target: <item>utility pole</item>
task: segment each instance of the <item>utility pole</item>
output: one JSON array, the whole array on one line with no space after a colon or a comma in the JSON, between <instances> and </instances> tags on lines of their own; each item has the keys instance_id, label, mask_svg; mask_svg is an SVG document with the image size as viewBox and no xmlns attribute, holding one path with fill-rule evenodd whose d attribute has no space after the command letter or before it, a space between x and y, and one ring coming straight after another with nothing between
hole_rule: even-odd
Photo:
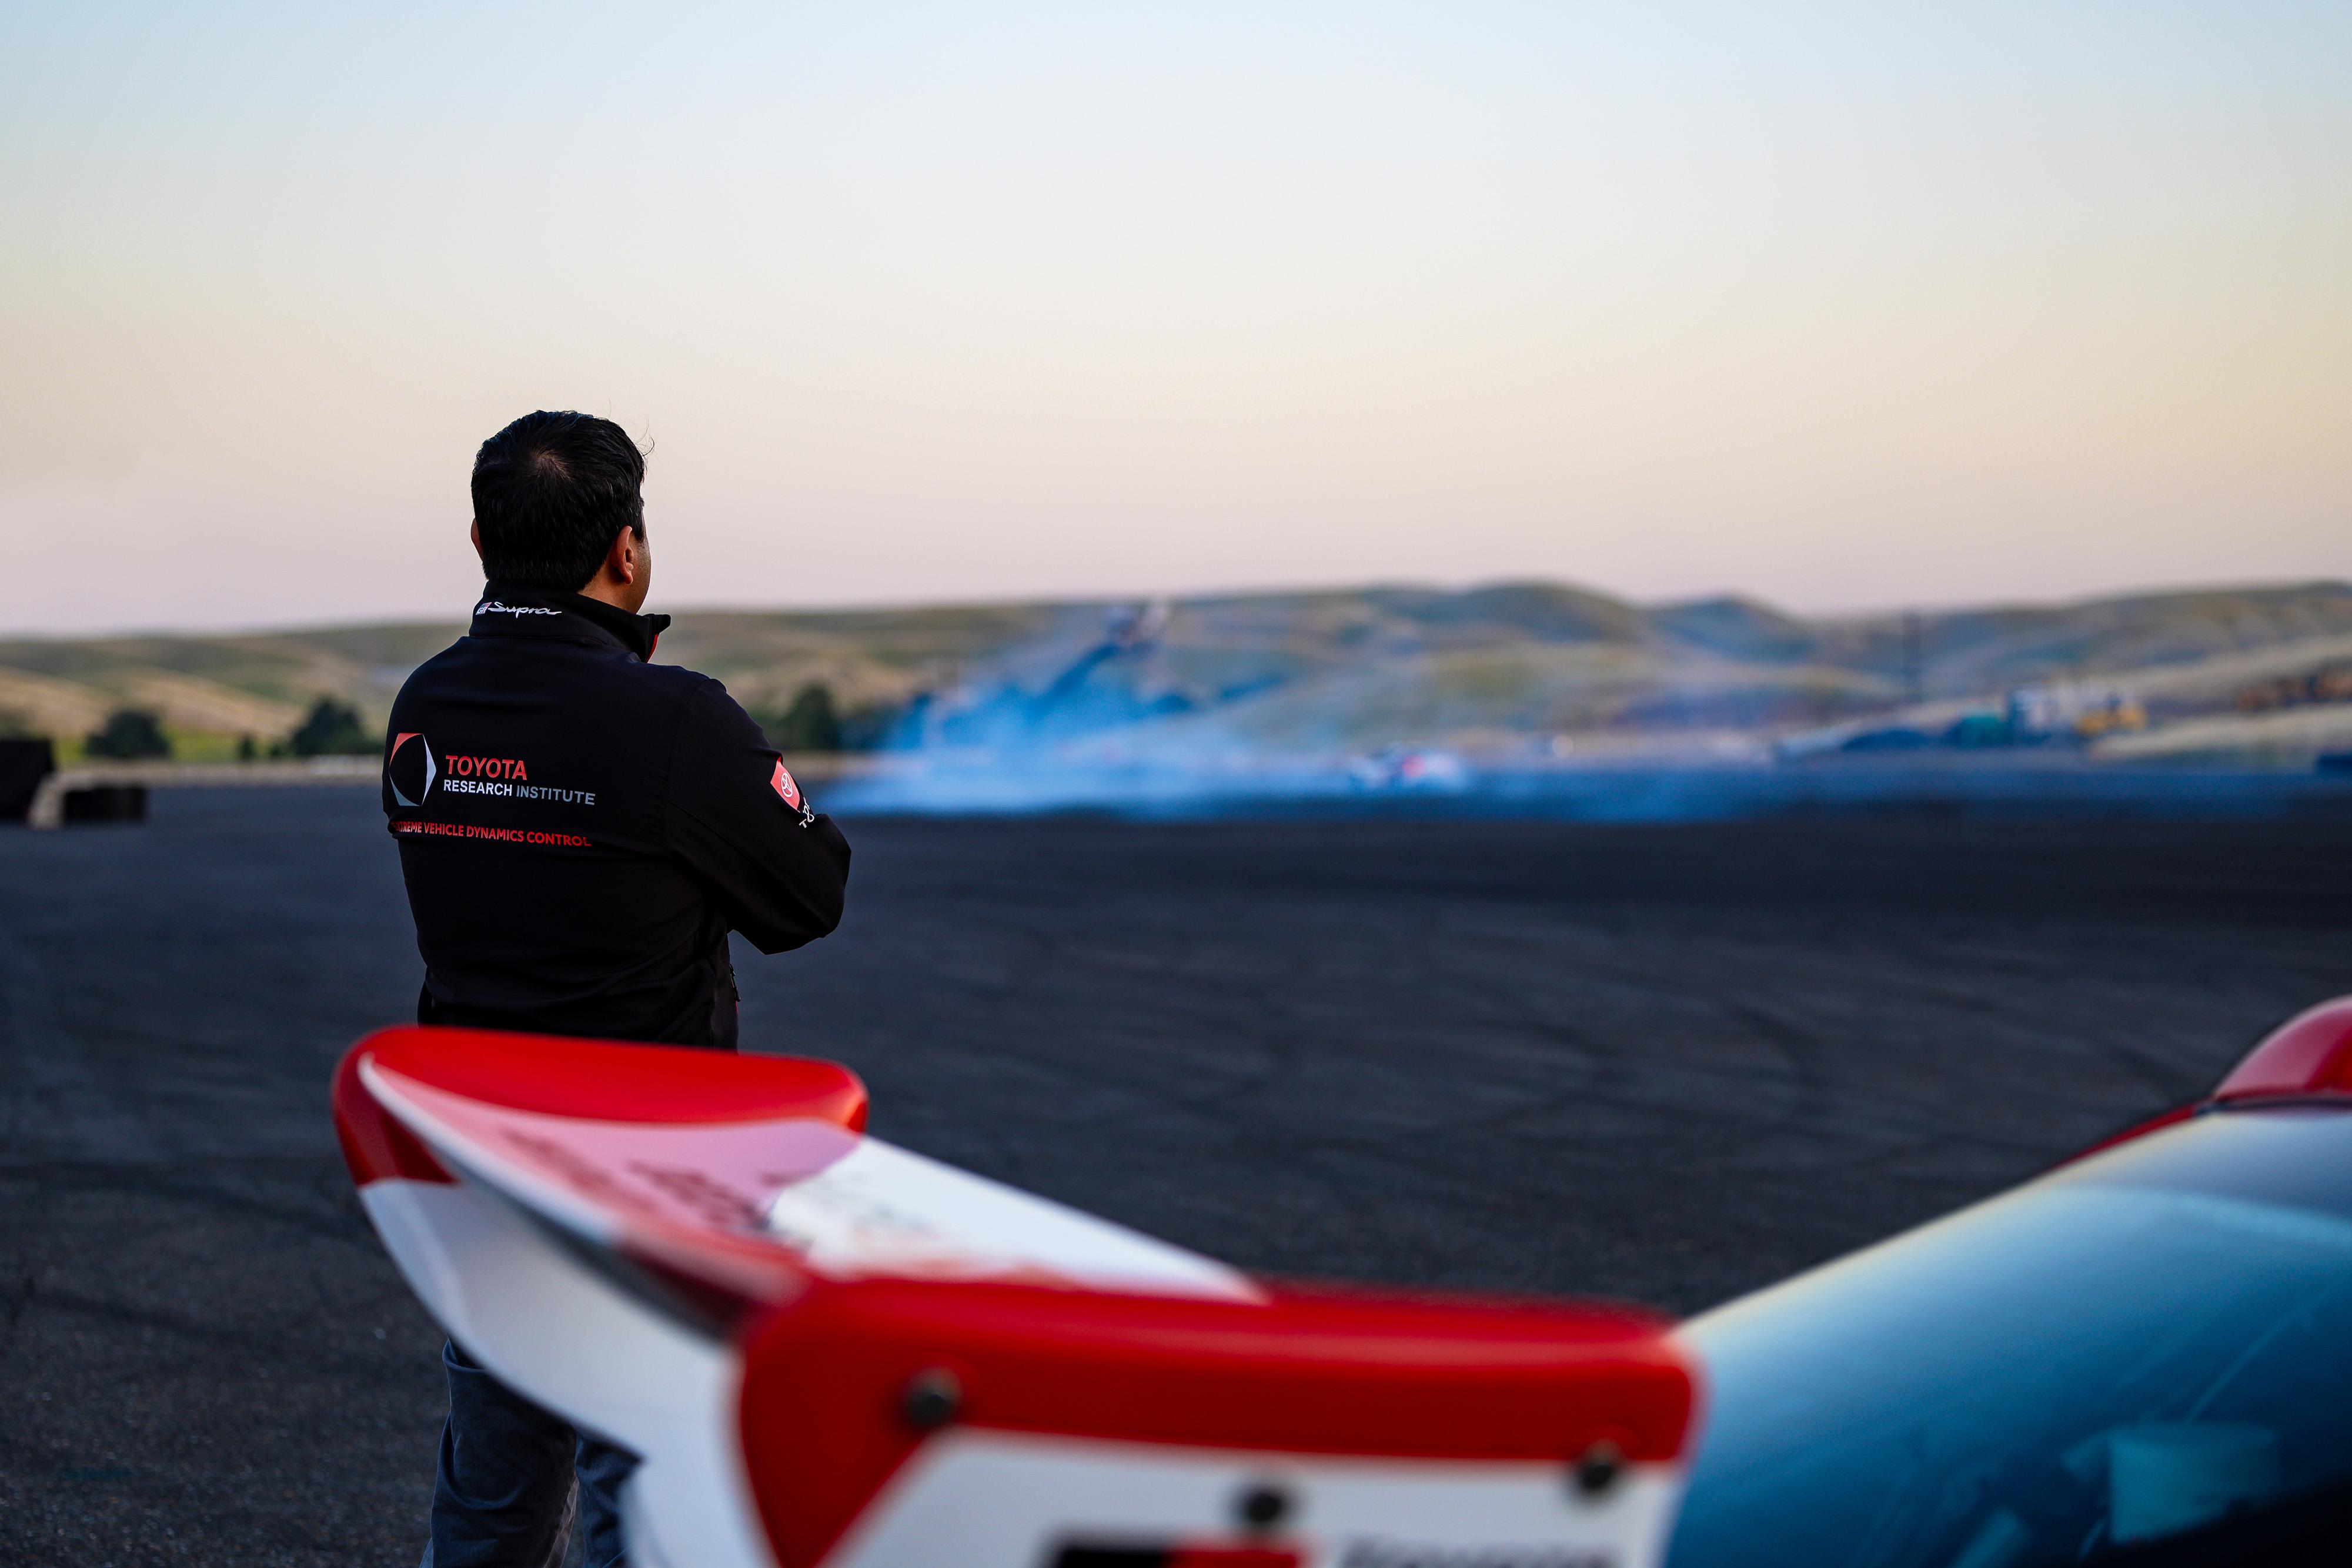
<instances>
[{"instance_id":1,"label":"utility pole","mask_svg":"<svg viewBox=\"0 0 2352 1568\"><path fill-rule=\"evenodd\" d=\"M1907 611L1903 616L1903 633L1906 700L1907 705L1916 706L1924 700L1924 628L1922 616L1916 611Z\"/></svg>"}]
</instances>

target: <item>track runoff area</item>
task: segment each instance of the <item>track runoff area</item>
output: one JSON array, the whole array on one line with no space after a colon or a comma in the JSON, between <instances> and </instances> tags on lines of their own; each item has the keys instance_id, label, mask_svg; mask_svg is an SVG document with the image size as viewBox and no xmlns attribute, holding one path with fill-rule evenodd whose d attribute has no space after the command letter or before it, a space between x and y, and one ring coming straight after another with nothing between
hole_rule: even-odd
<instances>
[{"instance_id":1,"label":"track runoff area","mask_svg":"<svg viewBox=\"0 0 2352 1568\"><path fill-rule=\"evenodd\" d=\"M858 857L844 931L795 956L740 956L747 1043L843 1061L871 1087L874 1132L895 1143L1265 1273L1615 1297L1686 1312L1997 1189L2112 1128L2204 1089L2268 1023L2347 984L2351 822L2312 812L2242 820L1981 821L1895 814L1616 827L1390 817L1148 824L1089 818L851 820ZM394 856L364 790L159 791L148 824L0 834L0 1560L22 1563L406 1561L416 1550L441 1410L436 1335L365 1226L331 1140L324 1086L352 1039L411 1014L417 972Z\"/></svg>"}]
</instances>

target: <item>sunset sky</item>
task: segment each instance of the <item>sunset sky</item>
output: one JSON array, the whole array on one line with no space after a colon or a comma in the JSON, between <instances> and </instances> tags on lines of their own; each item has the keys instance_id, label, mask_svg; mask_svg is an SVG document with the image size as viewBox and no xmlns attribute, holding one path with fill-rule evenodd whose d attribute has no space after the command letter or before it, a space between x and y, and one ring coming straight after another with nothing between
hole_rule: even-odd
<instances>
[{"instance_id":1,"label":"sunset sky","mask_svg":"<svg viewBox=\"0 0 2352 1568\"><path fill-rule=\"evenodd\" d=\"M605 413L649 444L657 605L789 605L1548 576L1651 600L1738 590L1811 611L2066 596L2158 585L2352 575L2352 5L2319 3L1865 5L1161 5L604 7L45 6L0 0L0 529L11 578L0 632L292 624L461 612L478 581L465 538L471 451L506 419L539 406Z\"/></svg>"}]
</instances>

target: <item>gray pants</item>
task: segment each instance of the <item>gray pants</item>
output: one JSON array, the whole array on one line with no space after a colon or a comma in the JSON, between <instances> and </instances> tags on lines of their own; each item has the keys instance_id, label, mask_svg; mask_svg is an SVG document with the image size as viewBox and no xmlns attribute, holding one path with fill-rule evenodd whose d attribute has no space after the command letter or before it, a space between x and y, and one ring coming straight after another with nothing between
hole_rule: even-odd
<instances>
[{"instance_id":1,"label":"gray pants","mask_svg":"<svg viewBox=\"0 0 2352 1568\"><path fill-rule=\"evenodd\" d=\"M618 1509L619 1490L638 1462L633 1455L577 1433L572 1426L505 1386L449 1342L443 1352L449 1393L449 1413L441 1441L427 1543L419 1568L560 1568L576 1528L583 1538L585 1568L626 1568Z\"/></svg>"}]
</instances>

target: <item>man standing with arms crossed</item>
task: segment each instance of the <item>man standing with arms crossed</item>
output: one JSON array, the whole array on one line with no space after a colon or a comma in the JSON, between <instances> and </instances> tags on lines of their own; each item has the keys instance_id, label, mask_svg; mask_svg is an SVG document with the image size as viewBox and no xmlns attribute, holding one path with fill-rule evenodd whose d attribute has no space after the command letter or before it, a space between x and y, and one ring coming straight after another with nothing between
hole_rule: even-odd
<instances>
[{"instance_id":1,"label":"man standing with arms crossed","mask_svg":"<svg viewBox=\"0 0 2352 1568\"><path fill-rule=\"evenodd\" d=\"M393 707L383 797L426 967L419 1021L735 1050L738 1005L727 937L736 930L765 954L799 946L835 929L842 909L850 848L828 818L813 812L774 747L715 679L648 661L667 617L641 615L652 568L641 499L644 457L617 424L575 413L538 413L514 422L481 446L472 472L473 538L488 580L467 636L413 673ZM549 1568L561 1562L578 1512L590 1568L625 1563L616 1496L635 1461L503 1387L453 1343L444 1348L450 1397L422 1568Z\"/></svg>"}]
</instances>

